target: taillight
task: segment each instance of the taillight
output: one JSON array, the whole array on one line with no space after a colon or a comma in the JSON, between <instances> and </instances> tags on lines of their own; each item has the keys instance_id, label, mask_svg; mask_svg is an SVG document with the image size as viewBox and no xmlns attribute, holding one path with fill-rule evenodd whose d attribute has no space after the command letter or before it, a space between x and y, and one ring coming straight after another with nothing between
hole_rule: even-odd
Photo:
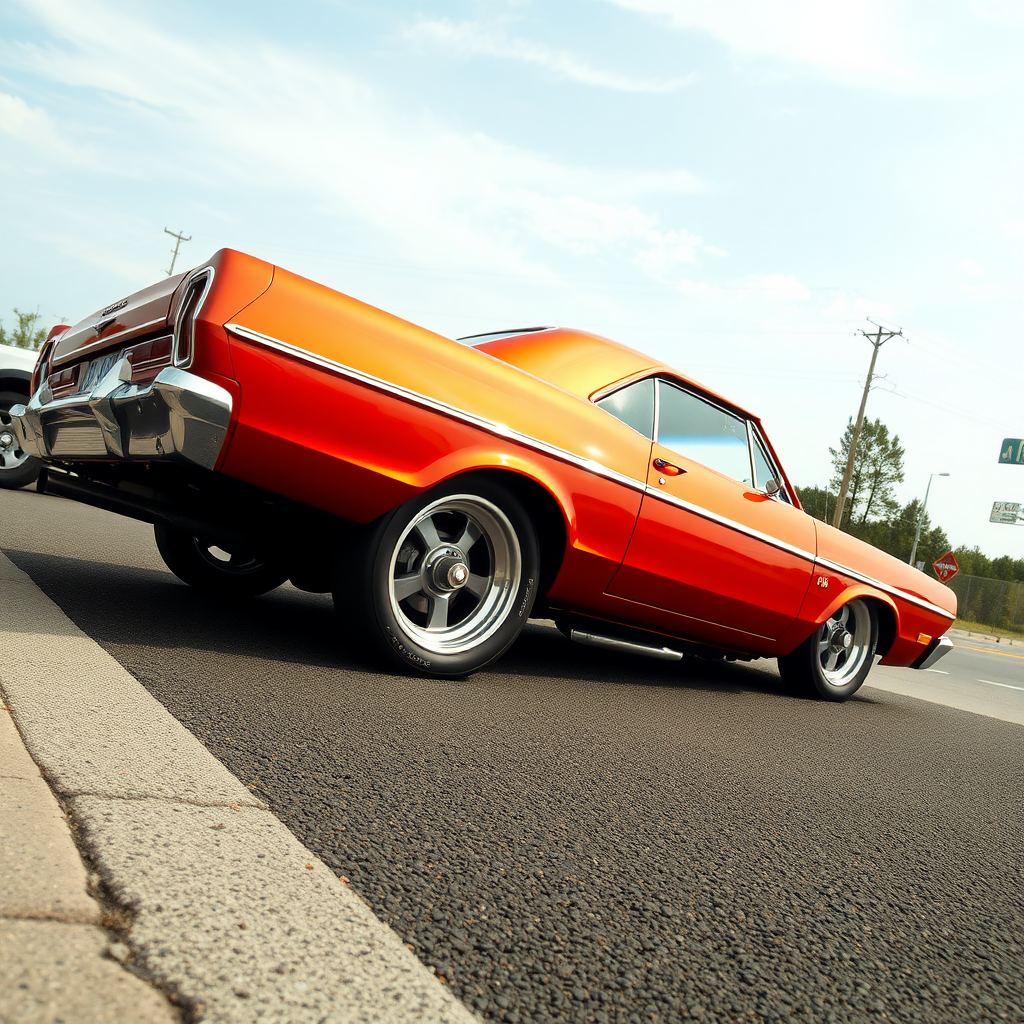
<instances>
[{"instance_id":1,"label":"taillight","mask_svg":"<svg viewBox=\"0 0 1024 1024\"><path fill-rule=\"evenodd\" d=\"M47 381L55 399L65 394L73 392L76 388L79 374L80 365L76 364L63 370L48 375Z\"/></svg>"},{"instance_id":2,"label":"taillight","mask_svg":"<svg viewBox=\"0 0 1024 1024\"><path fill-rule=\"evenodd\" d=\"M130 383L147 383L153 380L162 368L170 365L172 354L172 338L168 336L128 348L124 354L131 367Z\"/></svg>"},{"instance_id":3,"label":"taillight","mask_svg":"<svg viewBox=\"0 0 1024 1024\"><path fill-rule=\"evenodd\" d=\"M51 328L43 345L31 378L30 386L31 394L35 394L39 387L41 382L48 377L52 358L59 336L69 329L71 325L59 324Z\"/></svg>"},{"instance_id":4,"label":"taillight","mask_svg":"<svg viewBox=\"0 0 1024 1024\"><path fill-rule=\"evenodd\" d=\"M194 352L195 321L202 303L213 280L213 268L207 268L194 276L189 281L179 311L175 320L173 361L176 366L186 367L191 364Z\"/></svg>"}]
</instances>

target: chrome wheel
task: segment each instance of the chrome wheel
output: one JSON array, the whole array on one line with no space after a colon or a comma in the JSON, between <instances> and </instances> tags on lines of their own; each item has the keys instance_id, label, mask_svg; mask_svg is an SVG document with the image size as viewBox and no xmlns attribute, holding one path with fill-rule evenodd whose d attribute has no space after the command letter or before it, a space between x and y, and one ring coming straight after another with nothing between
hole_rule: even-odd
<instances>
[{"instance_id":1,"label":"chrome wheel","mask_svg":"<svg viewBox=\"0 0 1024 1024\"><path fill-rule=\"evenodd\" d=\"M38 477L42 464L39 460L25 451L20 445L12 426L12 421L9 411L11 406L26 402L27 397L11 391L0 391L0 488L17 489L33 483Z\"/></svg>"},{"instance_id":2,"label":"chrome wheel","mask_svg":"<svg viewBox=\"0 0 1024 1024\"><path fill-rule=\"evenodd\" d=\"M0 409L0 471L8 471L16 469L25 464L31 456L21 448L11 425L11 417L6 410Z\"/></svg>"},{"instance_id":3,"label":"chrome wheel","mask_svg":"<svg viewBox=\"0 0 1024 1024\"><path fill-rule=\"evenodd\" d=\"M504 510L478 495L457 494L443 497L426 506L401 532L393 549L388 570L388 598L392 614L405 632L423 649L438 655L458 654L479 646L502 626L515 604L522 572L522 554L517 534Z\"/></svg>"},{"instance_id":4,"label":"chrome wheel","mask_svg":"<svg viewBox=\"0 0 1024 1024\"><path fill-rule=\"evenodd\" d=\"M874 631L871 614L864 600L856 599L844 606L823 624L817 636L817 657L823 679L830 686L843 689L856 679L867 660L871 658L874 648Z\"/></svg>"}]
</instances>

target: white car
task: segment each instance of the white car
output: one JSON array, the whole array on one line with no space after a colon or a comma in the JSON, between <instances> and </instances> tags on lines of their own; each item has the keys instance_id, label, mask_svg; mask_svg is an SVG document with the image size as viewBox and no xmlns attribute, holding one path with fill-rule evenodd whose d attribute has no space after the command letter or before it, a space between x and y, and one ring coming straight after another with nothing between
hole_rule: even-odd
<instances>
[{"instance_id":1,"label":"white car","mask_svg":"<svg viewBox=\"0 0 1024 1024\"><path fill-rule=\"evenodd\" d=\"M0 488L19 488L35 482L42 464L22 450L11 427L10 408L15 405L25 403L30 395L30 382L38 353L31 350L0 344Z\"/></svg>"}]
</instances>

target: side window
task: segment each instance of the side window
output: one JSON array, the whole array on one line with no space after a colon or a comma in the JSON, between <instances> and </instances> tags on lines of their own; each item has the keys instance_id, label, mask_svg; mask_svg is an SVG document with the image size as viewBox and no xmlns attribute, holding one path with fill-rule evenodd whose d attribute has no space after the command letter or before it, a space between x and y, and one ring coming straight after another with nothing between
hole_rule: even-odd
<instances>
[{"instance_id":1,"label":"side window","mask_svg":"<svg viewBox=\"0 0 1024 1024\"><path fill-rule=\"evenodd\" d=\"M759 437L754 433L754 449L753 454L757 488L764 490L768 481L774 479L780 487L776 497L790 504L789 498L785 490L781 475L772 465Z\"/></svg>"},{"instance_id":2,"label":"side window","mask_svg":"<svg viewBox=\"0 0 1024 1024\"><path fill-rule=\"evenodd\" d=\"M659 403L658 442L663 445L751 487L751 463L748 446L746 423L743 419L665 381L659 381Z\"/></svg>"},{"instance_id":3,"label":"side window","mask_svg":"<svg viewBox=\"0 0 1024 1024\"><path fill-rule=\"evenodd\" d=\"M758 488L763 490L770 479L775 479L781 484L781 480L778 479L759 440L755 440L754 451L754 463L756 478L755 484Z\"/></svg>"},{"instance_id":4,"label":"side window","mask_svg":"<svg viewBox=\"0 0 1024 1024\"><path fill-rule=\"evenodd\" d=\"M595 404L649 439L653 439L654 403L654 378L648 378L629 385L600 400Z\"/></svg>"}]
</instances>

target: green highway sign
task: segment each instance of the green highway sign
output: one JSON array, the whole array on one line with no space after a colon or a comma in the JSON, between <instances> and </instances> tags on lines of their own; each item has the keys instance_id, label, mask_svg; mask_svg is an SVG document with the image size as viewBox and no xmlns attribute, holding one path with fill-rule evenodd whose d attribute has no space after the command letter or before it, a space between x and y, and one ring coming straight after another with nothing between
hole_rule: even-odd
<instances>
[{"instance_id":1,"label":"green highway sign","mask_svg":"<svg viewBox=\"0 0 1024 1024\"><path fill-rule=\"evenodd\" d=\"M990 522L1006 524L1024 524L1024 514L1021 503L997 501L993 503L992 510L990 514Z\"/></svg>"},{"instance_id":2,"label":"green highway sign","mask_svg":"<svg viewBox=\"0 0 1024 1024\"><path fill-rule=\"evenodd\" d=\"M1009 438L1005 438L1002 442L1000 450L999 459L999 464L1024 464L1024 439Z\"/></svg>"}]
</instances>

